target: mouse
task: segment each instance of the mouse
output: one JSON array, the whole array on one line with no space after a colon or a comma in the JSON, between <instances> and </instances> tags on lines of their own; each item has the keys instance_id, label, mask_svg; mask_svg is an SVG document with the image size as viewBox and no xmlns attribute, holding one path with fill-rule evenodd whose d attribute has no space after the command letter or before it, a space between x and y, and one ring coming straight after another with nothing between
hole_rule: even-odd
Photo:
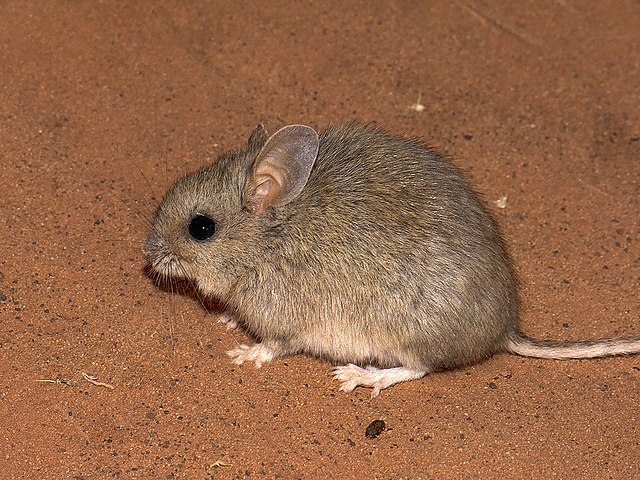
<instances>
[{"instance_id":1,"label":"mouse","mask_svg":"<svg viewBox=\"0 0 640 480\"><path fill-rule=\"evenodd\" d=\"M639 353L640 336L570 341L534 339L522 333L519 322L520 302L516 272L494 217L457 167L418 140L390 133L375 125L352 122L331 126L320 132L301 124L287 125L270 135L261 123L255 128L244 147L221 155L214 163L177 179L156 208L150 232L142 248L154 276L164 279L187 279L206 297L221 303L225 310L224 323L241 326L258 343L238 346L227 353L237 365L252 361L257 367L278 357L303 354L333 363L332 375L346 393L358 387L371 388L372 398L395 383L420 379L429 373L459 368L482 361L499 352L549 359L579 359Z\"/></svg>"}]
</instances>

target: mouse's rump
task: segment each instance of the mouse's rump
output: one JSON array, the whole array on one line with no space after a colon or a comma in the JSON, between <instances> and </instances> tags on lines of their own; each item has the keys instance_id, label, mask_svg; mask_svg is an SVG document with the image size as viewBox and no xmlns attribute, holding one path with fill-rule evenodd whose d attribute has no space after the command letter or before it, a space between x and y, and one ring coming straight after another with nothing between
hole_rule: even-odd
<instances>
[{"instance_id":1,"label":"mouse's rump","mask_svg":"<svg viewBox=\"0 0 640 480\"><path fill-rule=\"evenodd\" d=\"M508 258L502 246L490 237L478 242L479 235L474 234L474 241L447 241L441 232L413 226L411 236L405 232L358 222L333 230L329 219L321 229L318 224L314 249L302 248L293 254L279 255L281 251L294 250L294 241L286 245L287 233L281 231L274 243L273 256L259 277L271 279L269 285L253 280L256 288L265 292L244 291L242 296L267 301L279 299L278 305L268 307L280 319L265 319L265 307L255 312L255 322L269 322L257 328L267 336L282 328L280 337L289 338L293 349L341 363L372 364L383 368L401 366L430 371L448 369L476 362L504 349L506 338L517 328L518 302L516 283Z\"/></svg>"},{"instance_id":2,"label":"mouse's rump","mask_svg":"<svg viewBox=\"0 0 640 480\"><path fill-rule=\"evenodd\" d=\"M303 350L333 359L373 363L383 367L420 363L430 370L451 368L481 360L504 348L507 336L517 329L518 315L517 283L504 243L492 218L468 183L450 162L434 154L419 143L385 134L367 127L350 125L328 130L321 134L319 153L307 184L297 199L273 212L267 269L261 277L278 280L289 300L282 303L297 306L284 314L300 323L290 333L302 338Z\"/></svg>"}]
</instances>

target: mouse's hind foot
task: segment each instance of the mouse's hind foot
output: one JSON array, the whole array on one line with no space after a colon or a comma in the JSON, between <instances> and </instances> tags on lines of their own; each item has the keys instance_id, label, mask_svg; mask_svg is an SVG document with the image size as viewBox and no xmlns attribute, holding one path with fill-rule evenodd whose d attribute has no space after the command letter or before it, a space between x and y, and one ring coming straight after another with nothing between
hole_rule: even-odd
<instances>
[{"instance_id":1,"label":"mouse's hind foot","mask_svg":"<svg viewBox=\"0 0 640 480\"><path fill-rule=\"evenodd\" d=\"M349 365L336 367L332 372L334 379L341 382L340 391L351 392L358 386L369 387L373 389L371 393L371 398L378 396L381 390L386 388L396 383L418 379L429 373L424 370L416 370L403 367L399 367L383 369L376 368L371 366L363 368L353 364L347 364Z\"/></svg>"}]
</instances>

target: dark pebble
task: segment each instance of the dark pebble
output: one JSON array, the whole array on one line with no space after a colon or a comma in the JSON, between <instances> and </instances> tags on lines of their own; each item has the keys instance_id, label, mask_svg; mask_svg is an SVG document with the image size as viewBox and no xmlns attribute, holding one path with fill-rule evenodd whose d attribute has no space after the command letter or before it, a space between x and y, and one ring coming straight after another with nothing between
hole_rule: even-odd
<instances>
[{"instance_id":1,"label":"dark pebble","mask_svg":"<svg viewBox=\"0 0 640 480\"><path fill-rule=\"evenodd\" d=\"M365 433L365 437L372 439L377 437L385 430L386 426L385 421L377 419L371 422L367 427Z\"/></svg>"}]
</instances>

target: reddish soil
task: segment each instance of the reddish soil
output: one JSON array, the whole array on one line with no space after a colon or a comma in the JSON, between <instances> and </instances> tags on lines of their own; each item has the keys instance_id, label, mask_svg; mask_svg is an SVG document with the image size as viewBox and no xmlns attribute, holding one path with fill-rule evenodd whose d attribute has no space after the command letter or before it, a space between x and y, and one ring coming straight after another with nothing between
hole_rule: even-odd
<instances>
[{"instance_id":1,"label":"reddish soil","mask_svg":"<svg viewBox=\"0 0 640 480\"><path fill-rule=\"evenodd\" d=\"M374 121L392 131L418 137L455 159L486 198L500 222L522 280L523 330L536 337L569 339L640 333L640 4L636 1L525 1L463 0L447 2L205 2L157 1L5 2L0 7L0 208L0 477L5 478L99 479L103 478L272 479L378 478L383 479L503 478L640 479L640 356L563 362L498 355L479 365L394 386L372 401L366 388L345 395L329 377L330 364L300 356L277 360L259 369L234 366L224 352L247 339L241 331L228 332L192 298L161 291L144 274L140 247L159 196L175 178L244 143L256 122L264 121L271 131L287 123L306 123L318 128L348 119ZM381 418L388 428L373 440L364 436L368 423ZM114 388L92 384L81 376L85 372ZM506 196L503 210L493 202Z\"/></svg>"}]
</instances>

